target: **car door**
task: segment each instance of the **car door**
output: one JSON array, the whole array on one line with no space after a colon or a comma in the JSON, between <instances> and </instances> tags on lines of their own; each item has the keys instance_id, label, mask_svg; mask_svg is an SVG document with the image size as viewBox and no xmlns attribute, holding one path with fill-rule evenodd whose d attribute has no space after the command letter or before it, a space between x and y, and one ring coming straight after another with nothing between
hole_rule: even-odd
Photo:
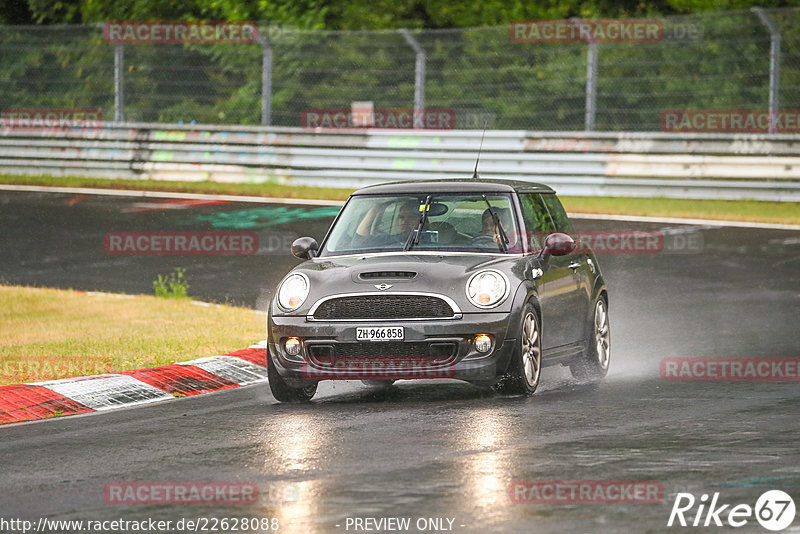
<instances>
[{"instance_id":1,"label":"car door","mask_svg":"<svg viewBox=\"0 0 800 534\"><path fill-rule=\"evenodd\" d=\"M542 259L541 266L543 272L539 282L542 319L542 342L545 349L565 346L582 340L585 317L585 307L582 303L580 280L581 261L577 252L561 256L548 256ZM530 247L537 255L547 235L559 231L559 220L558 213L551 214L544 197L549 196L536 193L520 193L519 198Z\"/></svg>"},{"instance_id":2,"label":"car door","mask_svg":"<svg viewBox=\"0 0 800 534\"><path fill-rule=\"evenodd\" d=\"M586 320L589 311L593 268L590 263L590 258L586 249L578 246L575 251L565 256L560 257L566 265L572 271L576 286L576 292L570 299L571 312L569 326L571 335L567 343L584 341L586 330ZM565 210L555 194L542 194L542 200L557 231L573 235L574 230Z\"/></svg>"}]
</instances>

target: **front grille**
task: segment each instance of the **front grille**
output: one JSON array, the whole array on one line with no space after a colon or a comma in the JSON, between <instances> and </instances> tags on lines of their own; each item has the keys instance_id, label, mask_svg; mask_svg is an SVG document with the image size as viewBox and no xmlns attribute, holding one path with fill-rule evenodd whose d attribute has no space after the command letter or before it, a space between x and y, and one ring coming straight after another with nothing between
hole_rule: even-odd
<instances>
[{"instance_id":1,"label":"front grille","mask_svg":"<svg viewBox=\"0 0 800 534\"><path fill-rule=\"evenodd\" d=\"M333 359L381 358L422 358L445 362L454 359L457 353L458 347L457 342L367 342L360 343L309 344L307 348L309 357L318 362Z\"/></svg>"},{"instance_id":2,"label":"front grille","mask_svg":"<svg viewBox=\"0 0 800 534\"><path fill-rule=\"evenodd\" d=\"M332 298L319 305L313 315L314 319L324 320L337 319L403 319L426 318L454 318L454 311L446 301L439 297L423 295L359 295Z\"/></svg>"}]
</instances>

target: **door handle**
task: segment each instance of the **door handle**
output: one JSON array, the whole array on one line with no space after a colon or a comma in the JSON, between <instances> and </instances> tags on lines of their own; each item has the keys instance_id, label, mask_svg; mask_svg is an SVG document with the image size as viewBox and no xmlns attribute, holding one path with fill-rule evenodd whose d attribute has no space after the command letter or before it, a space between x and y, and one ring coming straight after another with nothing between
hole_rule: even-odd
<instances>
[{"instance_id":1,"label":"door handle","mask_svg":"<svg viewBox=\"0 0 800 534\"><path fill-rule=\"evenodd\" d=\"M567 266L574 271L578 269L580 266L580 262L574 261Z\"/></svg>"}]
</instances>

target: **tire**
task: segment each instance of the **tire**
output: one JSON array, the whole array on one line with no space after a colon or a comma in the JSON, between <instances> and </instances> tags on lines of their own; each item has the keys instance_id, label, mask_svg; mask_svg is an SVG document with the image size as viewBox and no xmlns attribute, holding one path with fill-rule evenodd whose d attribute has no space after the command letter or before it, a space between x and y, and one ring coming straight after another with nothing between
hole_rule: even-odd
<instances>
[{"instance_id":1,"label":"tire","mask_svg":"<svg viewBox=\"0 0 800 534\"><path fill-rule=\"evenodd\" d=\"M268 381L271 392L275 399L281 402L296 403L309 401L315 395L317 388L317 382L312 382L305 386L299 388L291 386L278 373L271 356L267 355L267 361Z\"/></svg>"},{"instance_id":2,"label":"tire","mask_svg":"<svg viewBox=\"0 0 800 534\"><path fill-rule=\"evenodd\" d=\"M387 389L392 386L395 380L360 380L365 385L373 387L377 387Z\"/></svg>"},{"instance_id":3,"label":"tire","mask_svg":"<svg viewBox=\"0 0 800 534\"><path fill-rule=\"evenodd\" d=\"M606 376L609 367L611 354L610 335L610 327L608 315L608 306L605 299L601 294L595 302L590 332L587 337L585 350L577 360L570 364L570 371L576 379L584 381L596 381Z\"/></svg>"},{"instance_id":4,"label":"tire","mask_svg":"<svg viewBox=\"0 0 800 534\"><path fill-rule=\"evenodd\" d=\"M523 309L522 316L516 348L507 372L500 380L494 389L503 394L528 396L535 392L540 382L542 357L541 330L538 314L531 304L527 304Z\"/></svg>"}]
</instances>

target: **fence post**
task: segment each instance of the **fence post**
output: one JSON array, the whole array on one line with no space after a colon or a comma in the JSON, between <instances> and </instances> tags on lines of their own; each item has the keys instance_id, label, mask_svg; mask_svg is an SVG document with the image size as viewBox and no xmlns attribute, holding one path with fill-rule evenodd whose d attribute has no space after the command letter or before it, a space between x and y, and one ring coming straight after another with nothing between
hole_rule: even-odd
<instances>
[{"instance_id":1,"label":"fence post","mask_svg":"<svg viewBox=\"0 0 800 534\"><path fill-rule=\"evenodd\" d=\"M408 44L416 52L415 71L415 84L414 107L414 128L424 128L424 121L423 117L424 111L425 80L426 54L424 50L416 40L411 35L407 29L399 29L398 31L402 34Z\"/></svg>"},{"instance_id":2,"label":"fence post","mask_svg":"<svg viewBox=\"0 0 800 534\"><path fill-rule=\"evenodd\" d=\"M116 44L114 48L114 122L124 122L124 53L122 44Z\"/></svg>"},{"instance_id":3,"label":"fence post","mask_svg":"<svg viewBox=\"0 0 800 534\"><path fill-rule=\"evenodd\" d=\"M771 19L761 7L754 7L750 9L756 13L762 23L766 26L770 33L771 44L770 49L769 112L770 120L769 129L769 133L775 133L777 130L774 124L776 119L779 107L780 64L781 32Z\"/></svg>"},{"instance_id":4,"label":"fence post","mask_svg":"<svg viewBox=\"0 0 800 534\"><path fill-rule=\"evenodd\" d=\"M261 107L261 125L266 126L271 126L271 96L272 74L272 49L267 32L259 31L259 40L262 46L262 84Z\"/></svg>"},{"instance_id":5,"label":"fence post","mask_svg":"<svg viewBox=\"0 0 800 534\"><path fill-rule=\"evenodd\" d=\"M588 46L587 55L586 95L585 106L585 131L593 131L595 127L596 103L597 69L598 71L598 46L597 42L590 42Z\"/></svg>"},{"instance_id":6,"label":"fence post","mask_svg":"<svg viewBox=\"0 0 800 534\"><path fill-rule=\"evenodd\" d=\"M588 41L587 56L585 107L585 131L593 131L595 127L596 105L596 88L598 64L598 43L593 39ZM581 18L574 17L569 19L572 24L580 26L582 22Z\"/></svg>"}]
</instances>

